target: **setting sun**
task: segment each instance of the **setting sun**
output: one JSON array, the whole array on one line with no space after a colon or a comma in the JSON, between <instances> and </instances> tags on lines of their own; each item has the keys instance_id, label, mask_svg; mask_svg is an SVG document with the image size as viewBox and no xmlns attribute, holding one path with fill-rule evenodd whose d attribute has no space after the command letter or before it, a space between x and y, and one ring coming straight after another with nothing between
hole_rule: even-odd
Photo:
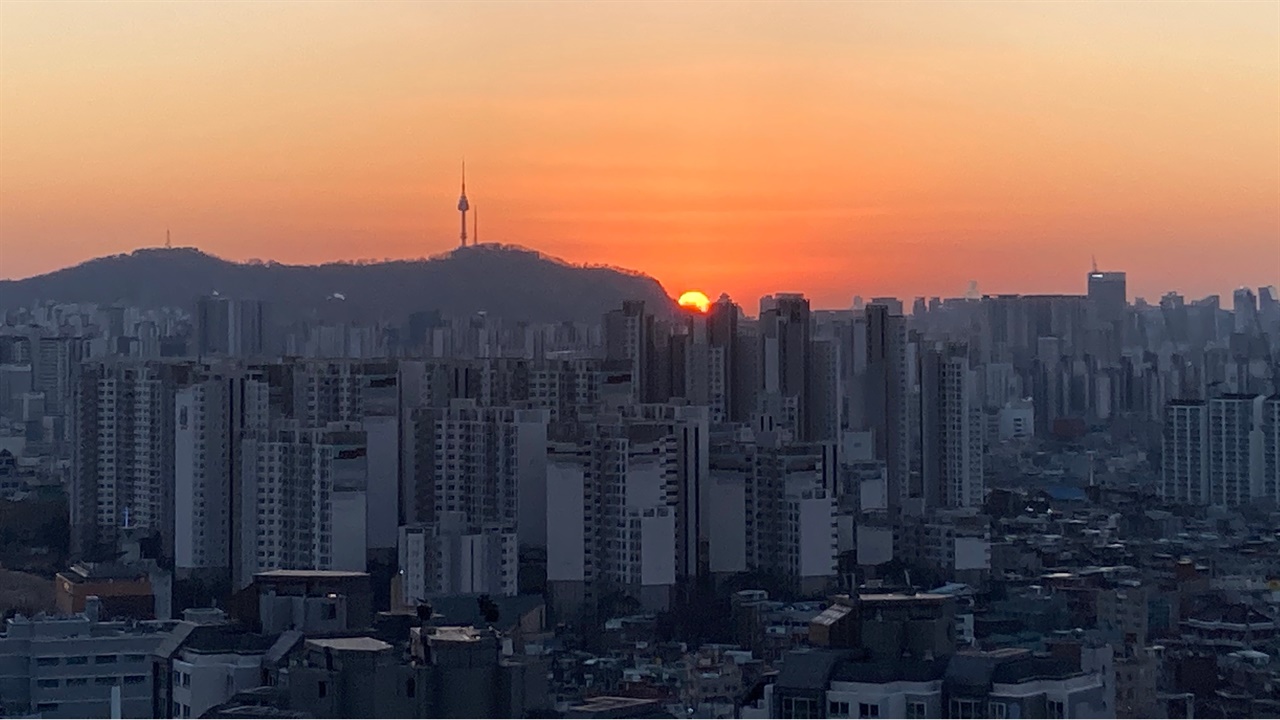
<instances>
[{"instance_id":1,"label":"setting sun","mask_svg":"<svg viewBox=\"0 0 1280 720\"><path fill-rule=\"evenodd\" d=\"M699 312L704 313L708 311L710 304L709 298L703 293L699 291L687 291L679 297L678 303L682 308L693 309Z\"/></svg>"}]
</instances>

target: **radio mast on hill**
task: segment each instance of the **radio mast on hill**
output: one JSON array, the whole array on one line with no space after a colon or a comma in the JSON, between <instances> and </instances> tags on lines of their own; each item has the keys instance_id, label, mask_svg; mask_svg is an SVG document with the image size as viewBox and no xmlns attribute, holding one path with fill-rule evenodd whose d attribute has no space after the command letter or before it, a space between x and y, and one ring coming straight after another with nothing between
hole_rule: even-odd
<instances>
[{"instance_id":1,"label":"radio mast on hill","mask_svg":"<svg viewBox=\"0 0 1280 720\"><path fill-rule=\"evenodd\" d=\"M466 214L470 207L465 192L465 161L463 161L462 168L462 174L461 195L457 206L461 216L461 232L460 237L461 243L460 247L466 247L467 243L467 227Z\"/></svg>"}]
</instances>

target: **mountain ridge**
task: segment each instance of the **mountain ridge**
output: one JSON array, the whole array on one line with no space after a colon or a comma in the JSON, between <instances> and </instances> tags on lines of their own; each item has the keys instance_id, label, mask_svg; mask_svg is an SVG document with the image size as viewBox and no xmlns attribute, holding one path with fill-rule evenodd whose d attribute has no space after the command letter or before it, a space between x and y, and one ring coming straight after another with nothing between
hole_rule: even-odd
<instances>
[{"instance_id":1,"label":"mountain ridge","mask_svg":"<svg viewBox=\"0 0 1280 720\"><path fill-rule=\"evenodd\" d=\"M297 265L257 260L236 263L193 248L141 248L132 252L100 257L63 269L18 280L0 280L0 308L24 307L36 301L122 303L146 307L194 307L195 298L216 292L225 296L260 299L268 302L277 323L319 318L359 321L401 320L411 312L437 310L445 317L462 317L484 312L514 321L599 321L600 315L630 299L645 301L657 315L669 314L675 302L656 279L636 271L606 266L575 264L520 246L490 243L456 249L426 259L334 262L316 265Z\"/></svg>"}]
</instances>

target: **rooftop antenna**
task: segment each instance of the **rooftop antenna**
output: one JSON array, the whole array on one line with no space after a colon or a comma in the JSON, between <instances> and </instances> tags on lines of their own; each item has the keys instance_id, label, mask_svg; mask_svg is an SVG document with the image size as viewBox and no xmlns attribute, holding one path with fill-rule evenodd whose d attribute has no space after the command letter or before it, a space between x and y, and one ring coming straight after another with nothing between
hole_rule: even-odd
<instances>
[{"instance_id":1,"label":"rooftop antenna","mask_svg":"<svg viewBox=\"0 0 1280 720\"><path fill-rule=\"evenodd\" d=\"M1098 273L1098 266L1096 260L1096 255L1091 255L1092 269L1092 273Z\"/></svg>"},{"instance_id":2,"label":"rooftop antenna","mask_svg":"<svg viewBox=\"0 0 1280 720\"><path fill-rule=\"evenodd\" d=\"M166 230L166 246L165 244L166 249L172 249L172 246L170 232L167 228Z\"/></svg>"},{"instance_id":3,"label":"rooftop antenna","mask_svg":"<svg viewBox=\"0 0 1280 720\"><path fill-rule=\"evenodd\" d=\"M473 230L472 235L472 242L473 246L479 244L478 237L478 208L472 207Z\"/></svg>"}]
</instances>

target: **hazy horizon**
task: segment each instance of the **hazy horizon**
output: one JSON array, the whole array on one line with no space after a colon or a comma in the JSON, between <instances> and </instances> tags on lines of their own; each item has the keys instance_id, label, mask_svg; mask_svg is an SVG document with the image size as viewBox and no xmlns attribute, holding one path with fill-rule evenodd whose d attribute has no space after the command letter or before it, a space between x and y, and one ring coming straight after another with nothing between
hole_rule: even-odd
<instances>
[{"instance_id":1,"label":"hazy horizon","mask_svg":"<svg viewBox=\"0 0 1280 720\"><path fill-rule=\"evenodd\" d=\"M653 275L673 296L691 288L748 305L769 292L802 291L819 307L847 307L853 296L962 296L970 279L985 293L1083 293L1092 255L1101 269L1127 271L1131 296L1154 301L1171 289L1196 298L1280 281L1280 3L340 3L9 3L0 6L0 278L29 277L107 255L173 241L237 262L257 257L300 265L368 257L402 259L432 256L457 245L459 167L464 157L481 239L523 246L575 263L611 265Z\"/></svg>"},{"instance_id":2,"label":"hazy horizon","mask_svg":"<svg viewBox=\"0 0 1280 720\"><path fill-rule=\"evenodd\" d=\"M445 258L459 248L452 248L427 256L396 258L353 257L310 263L283 262L269 257L256 257L241 259L228 258L193 246L174 245L170 247L160 246L142 246L115 255L126 255L146 251L194 251L221 261L244 265L259 263L268 263L291 267L316 267L338 264L366 264L433 261ZM824 305L817 302L804 290L779 288L754 297L729 296L752 318L756 315L756 304L765 295L800 293L810 300L814 311L845 310L852 306L855 295L869 305L874 297L894 297L903 303L905 314L911 314L911 305L916 297L949 299L964 298L968 288L959 291L937 295L893 295L853 292L845 305ZM480 245L487 248L500 246L509 249L533 252L548 260L585 268L605 268L641 274L658 282L674 301L684 292L691 290L702 292L700 288L673 288L662 283L661 279L638 270L605 263L574 262L530 247L509 243L486 241ZM1157 305L1161 296L1168 292L1180 292L1189 303L1215 295L1219 297L1222 309L1231 309L1233 291L1244 286L1256 292L1263 287L1277 288L1275 284L1264 283L1257 285L1238 285L1224 291L1201 294L1189 294L1174 286L1152 296L1142 296L1129 292L1130 304L1140 297L1152 305ZM1032 290L993 290L984 288L978 278L979 295L1085 295L1087 288L1057 291L1040 288ZM20 282L70 269L112 256L104 255L51 271L21 278L0 278L0 282ZM712 302L723 293L706 291Z\"/></svg>"}]
</instances>

